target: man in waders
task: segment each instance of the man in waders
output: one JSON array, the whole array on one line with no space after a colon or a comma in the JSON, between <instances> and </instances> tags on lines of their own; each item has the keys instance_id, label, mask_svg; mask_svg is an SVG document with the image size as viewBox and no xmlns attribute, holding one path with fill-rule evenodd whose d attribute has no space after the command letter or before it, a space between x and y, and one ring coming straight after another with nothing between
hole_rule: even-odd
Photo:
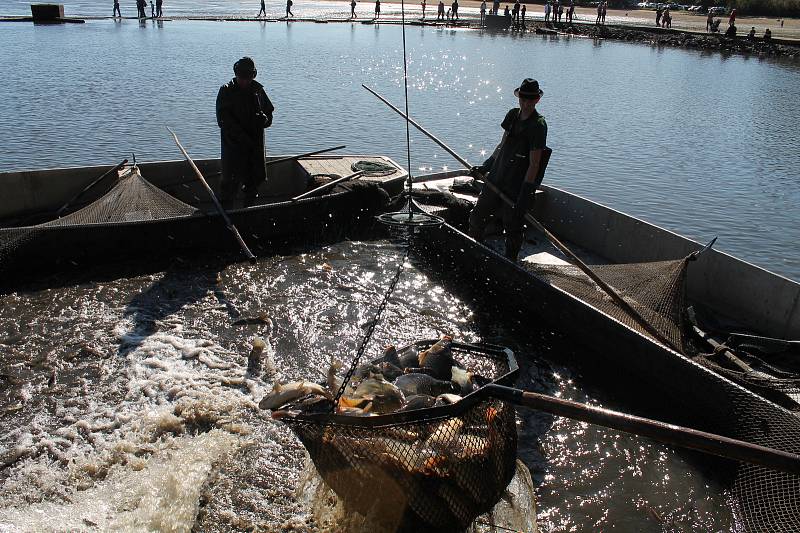
<instances>
[{"instance_id":1,"label":"man in waders","mask_svg":"<svg viewBox=\"0 0 800 533\"><path fill-rule=\"evenodd\" d=\"M492 155L480 167L472 167L470 174L479 179L484 176L516 203L513 207L508 205L488 187L484 187L469 217L470 235L479 242L483 240L485 228L493 216L500 215L505 233L505 256L515 262L523 242L523 225L524 217L532 203L534 193L543 176L543 155L546 147L547 129L545 118L536 111L535 107L543 94L537 81L527 77L513 93L519 98L519 108L511 109L506 115L501 125L504 131L502 139Z\"/></svg>"},{"instance_id":2,"label":"man in waders","mask_svg":"<svg viewBox=\"0 0 800 533\"><path fill-rule=\"evenodd\" d=\"M274 107L261 84L255 81L257 72L253 59L244 56L234 64L235 77L220 88L216 102L216 115L218 124L221 130L221 149L222 171L221 196L223 201L233 202L239 191L243 189L245 206L252 205L257 197L258 188L266 178L264 139L264 130L272 124Z\"/></svg>"}]
</instances>

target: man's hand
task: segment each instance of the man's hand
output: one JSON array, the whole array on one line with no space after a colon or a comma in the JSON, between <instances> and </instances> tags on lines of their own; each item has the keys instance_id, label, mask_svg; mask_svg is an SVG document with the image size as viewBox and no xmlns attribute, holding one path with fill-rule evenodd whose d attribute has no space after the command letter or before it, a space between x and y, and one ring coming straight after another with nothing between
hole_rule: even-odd
<instances>
[{"instance_id":1,"label":"man's hand","mask_svg":"<svg viewBox=\"0 0 800 533\"><path fill-rule=\"evenodd\" d=\"M472 166L469 170L469 175L474 178L479 180L483 180L485 178L485 174L483 171L483 167L481 166Z\"/></svg>"},{"instance_id":2,"label":"man's hand","mask_svg":"<svg viewBox=\"0 0 800 533\"><path fill-rule=\"evenodd\" d=\"M257 123L260 123L262 128L267 128L271 125L272 121L272 117L263 113L260 112L256 114L257 119Z\"/></svg>"},{"instance_id":3,"label":"man's hand","mask_svg":"<svg viewBox=\"0 0 800 533\"><path fill-rule=\"evenodd\" d=\"M516 223L522 224L525 216L531 203L535 189L535 183L523 180L518 197L513 210L513 218Z\"/></svg>"}]
</instances>

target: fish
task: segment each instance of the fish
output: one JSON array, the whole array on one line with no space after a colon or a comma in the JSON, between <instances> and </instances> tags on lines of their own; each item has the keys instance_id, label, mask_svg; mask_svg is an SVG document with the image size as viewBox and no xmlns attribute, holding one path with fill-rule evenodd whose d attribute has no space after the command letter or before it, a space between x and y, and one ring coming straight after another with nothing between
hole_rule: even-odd
<instances>
[{"instance_id":1,"label":"fish","mask_svg":"<svg viewBox=\"0 0 800 533\"><path fill-rule=\"evenodd\" d=\"M383 355L378 359L374 361L374 363L385 362L390 363L397 367L401 367L400 359L398 355L396 347L392 344L388 344L384 349Z\"/></svg>"},{"instance_id":2,"label":"fish","mask_svg":"<svg viewBox=\"0 0 800 533\"><path fill-rule=\"evenodd\" d=\"M274 419L279 419L287 417L295 417L301 414L328 413L333 412L333 401L328 397L316 394L312 394L304 397L292 404L283 408L272 411L271 417Z\"/></svg>"},{"instance_id":3,"label":"fish","mask_svg":"<svg viewBox=\"0 0 800 533\"><path fill-rule=\"evenodd\" d=\"M451 368L451 381L455 382L460 388L463 395L473 392L476 388L473 379L473 373L459 367L454 364Z\"/></svg>"},{"instance_id":4,"label":"fish","mask_svg":"<svg viewBox=\"0 0 800 533\"><path fill-rule=\"evenodd\" d=\"M284 384L277 382L270 393L266 394L259 403L259 408L273 410L277 408L288 404L307 395L315 394L330 398L330 394L325 387L316 383L305 381L297 381Z\"/></svg>"},{"instance_id":5,"label":"fish","mask_svg":"<svg viewBox=\"0 0 800 533\"><path fill-rule=\"evenodd\" d=\"M358 381L371 376L369 375L381 375L388 381L392 381L402 374L404 370L389 362L382 361L378 362L367 363L359 366L353 374L353 380Z\"/></svg>"},{"instance_id":6,"label":"fish","mask_svg":"<svg viewBox=\"0 0 800 533\"><path fill-rule=\"evenodd\" d=\"M256 336L252 342L252 347L248 357L247 373L252 375L257 374L260 372L262 364L261 357L266 345L265 341L260 337Z\"/></svg>"},{"instance_id":7,"label":"fish","mask_svg":"<svg viewBox=\"0 0 800 533\"><path fill-rule=\"evenodd\" d=\"M429 348L419 353L418 358L420 367L430 369L434 377L441 380L451 380L451 369L455 363L453 357L451 347L452 337L445 334L442 338Z\"/></svg>"},{"instance_id":8,"label":"fish","mask_svg":"<svg viewBox=\"0 0 800 533\"><path fill-rule=\"evenodd\" d=\"M343 367L343 363L337 360L331 355L331 361L329 369L327 373L327 385L329 390L333 395L337 394L341 387L342 381L336 377L336 373Z\"/></svg>"},{"instance_id":9,"label":"fish","mask_svg":"<svg viewBox=\"0 0 800 533\"><path fill-rule=\"evenodd\" d=\"M389 396L397 396L404 399L404 395L400 388L385 379L379 375L373 375L359 383L353 392L346 395L352 398L362 398L373 399L376 395Z\"/></svg>"},{"instance_id":10,"label":"fish","mask_svg":"<svg viewBox=\"0 0 800 533\"><path fill-rule=\"evenodd\" d=\"M436 397L435 402L434 401L435 406L449 405L454 404L461 400L461 396L454 394L450 393L440 394L440 395Z\"/></svg>"},{"instance_id":11,"label":"fish","mask_svg":"<svg viewBox=\"0 0 800 533\"><path fill-rule=\"evenodd\" d=\"M464 421L460 418L457 417L448 419L438 424L434 430L425 441L426 446L432 447L448 445L457 438L458 435L464 427Z\"/></svg>"},{"instance_id":12,"label":"fish","mask_svg":"<svg viewBox=\"0 0 800 533\"><path fill-rule=\"evenodd\" d=\"M420 367L419 358L418 359L419 353L416 347L412 345L408 347L400 353L398 359L400 364L398 366L403 369L416 367Z\"/></svg>"},{"instance_id":13,"label":"fish","mask_svg":"<svg viewBox=\"0 0 800 533\"><path fill-rule=\"evenodd\" d=\"M406 398L406 404L399 411L408 411L427 408L433 407L435 403L436 399L432 396L421 394L423 395L413 395Z\"/></svg>"},{"instance_id":14,"label":"fish","mask_svg":"<svg viewBox=\"0 0 800 533\"><path fill-rule=\"evenodd\" d=\"M426 374L416 373L409 373L398 377L394 383L405 395L409 396L423 394L436 397L441 394L458 392L456 385L449 381L442 381Z\"/></svg>"},{"instance_id":15,"label":"fish","mask_svg":"<svg viewBox=\"0 0 800 533\"><path fill-rule=\"evenodd\" d=\"M233 321L230 325L258 325L271 324L271 320L265 312L260 312L257 316L243 317Z\"/></svg>"}]
</instances>

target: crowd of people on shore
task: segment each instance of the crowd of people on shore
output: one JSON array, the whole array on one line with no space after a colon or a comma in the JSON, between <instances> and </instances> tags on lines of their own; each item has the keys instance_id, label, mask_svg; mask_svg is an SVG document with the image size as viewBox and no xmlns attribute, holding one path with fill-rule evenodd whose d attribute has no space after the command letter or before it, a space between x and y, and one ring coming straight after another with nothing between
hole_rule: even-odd
<instances>
[{"instance_id":1,"label":"crowd of people on shore","mask_svg":"<svg viewBox=\"0 0 800 533\"><path fill-rule=\"evenodd\" d=\"M150 18L159 18L163 16L163 0L155 0L155 4L152 0L149 1L150 10ZM137 14L137 18L148 18L147 11L148 4L147 0L136 0ZM113 0L113 5L112 18L122 17L119 0Z\"/></svg>"}]
</instances>

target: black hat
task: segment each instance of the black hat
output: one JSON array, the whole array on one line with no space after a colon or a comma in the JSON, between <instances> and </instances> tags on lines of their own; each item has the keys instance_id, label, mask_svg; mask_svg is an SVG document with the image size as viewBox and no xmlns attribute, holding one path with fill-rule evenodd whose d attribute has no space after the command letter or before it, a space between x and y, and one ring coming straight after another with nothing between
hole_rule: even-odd
<instances>
[{"instance_id":1,"label":"black hat","mask_svg":"<svg viewBox=\"0 0 800 533\"><path fill-rule=\"evenodd\" d=\"M257 74L257 70L255 66L254 61L249 57L245 56L240 59L234 64L233 69L235 74L240 77L247 78L255 78Z\"/></svg>"},{"instance_id":2,"label":"black hat","mask_svg":"<svg viewBox=\"0 0 800 533\"><path fill-rule=\"evenodd\" d=\"M539 87L538 81L530 78L525 78L522 82L519 88L515 89L514 93L516 97L531 98L535 98L539 97L543 95L543 91Z\"/></svg>"}]
</instances>

